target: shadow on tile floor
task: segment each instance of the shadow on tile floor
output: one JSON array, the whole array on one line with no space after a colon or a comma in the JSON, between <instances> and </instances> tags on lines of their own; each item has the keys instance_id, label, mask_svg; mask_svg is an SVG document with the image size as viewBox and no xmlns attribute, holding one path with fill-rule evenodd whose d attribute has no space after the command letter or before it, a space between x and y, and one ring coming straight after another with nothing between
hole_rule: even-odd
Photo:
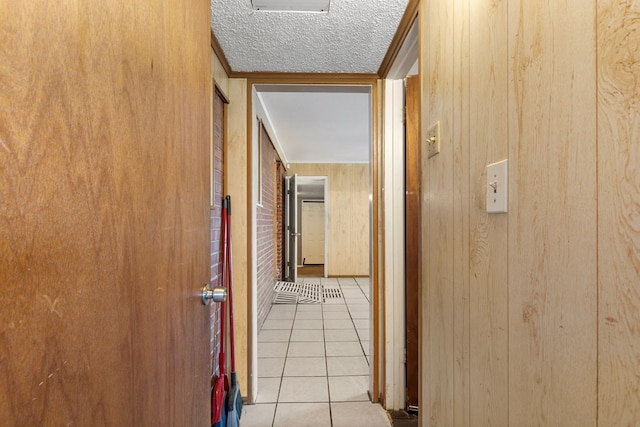
<instances>
[{"instance_id":1,"label":"shadow on tile floor","mask_svg":"<svg viewBox=\"0 0 640 427\"><path fill-rule=\"evenodd\" d=\"M411 414L405 411L389 411L389 415L390 415L393 427L418 427L418 415Z\"/></svg>"}]
</instances>

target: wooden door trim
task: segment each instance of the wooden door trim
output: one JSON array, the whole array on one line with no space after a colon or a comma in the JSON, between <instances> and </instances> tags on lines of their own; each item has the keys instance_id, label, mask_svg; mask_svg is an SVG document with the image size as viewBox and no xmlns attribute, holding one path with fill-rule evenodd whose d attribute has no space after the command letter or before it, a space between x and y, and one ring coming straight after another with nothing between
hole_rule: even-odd
<instances>
[{"instance_id":1,"label":"wooden door trim","mask_svg":"<svg viewBox=\"0 0 640 427\"><path fill-rule=\"evenodd\" d=\"M390 45L385 55L377 72L378 76L382 79L386 79L398 55L407 36L418 16L418 11L420 3L420 0L409 0L408 4L398 27Z\"/></svg>"},{"instance_id":2,"label":"wooden door trim","mask_svg":"<svg viewBox=\"0 0 640 427\"><path fill-rule=\"evenodd\" d=\"M419 75L406 79L405 102L406 119L405 124L405 181L406 185L405 198L405 287L407 294L405 298L406 341L406 375L408 380L413 372L418 380L418 385L413 385L407 380L406 387L407 391L405 399L407 405L419 405L419 378L418 374L419 356L419 302L417 298L412 299L409 295L410 291L415 291L416 298L418 293L421 273L420 264L420 240L419 233L411 233L410 230L421 230L420 181L421 173L420 118L420 84ZM416 91L413 108L415 108L414 114L410 116L410 87ZM411 325L415 327L415 336L410 334ZM410 318L414 315L415 326L410 323ZM414 154L411 158L410 153ZM415 354L411 353L415 350Z\"/></svg>"},{"instance_id":3,"label":"wooden door trim","mask_svg":"<svg viewBox=\"0 0 640 427\"><path fill-rule=\"evenodd\" d=\"M252 336L258 332L253 330L253 320L257 314L252 311L253 301L256 296L253 290L254 285L252 276L254 259L252 252L252 243L255 232L252 227L253 191L252 185L253 131L253 86L264 84L289 84L351 86L370 86L372 103L371 113L372 131L370 172L372 179L372 200L371 221L372 227L370 252L373 258L370 266L372 304L374 316L373 323L373 350L372 354L373 378L372 402L380 402L380 359L385 353L379 349L380 341L379 312L381 303L379 298L380 280L380 266L384 264L384 260L380 258L380 246L384 242L378 238L382 231L380 224L380 174L383 169L379 163L382 159L379 117L380 84L376 74L317 74L295 73L250 73L246 75L247 117L247 219L248 223L247 234L247 333L248 344L247 367L248 379L253 376L252 358L255 351L252 344ZM248 399L252 402L253 390L252 381L248 381ZM233 75L230 77L243 77L240 75Z\"/></svg>"},{"instance_id":4,"label":"wooden door trim","mask_svg":"<svg viewBox=\"0 0 640 427\"><path fill-rule=\"evenodd\" d=\"M230 65L225 55L223 50L220 45L219 42L212 29L211 28L210 33L211 40L210 43L211 47L214 53L217 57L220 63L227 75L227 76L231 76L232 72Z\"/></svg>"}]
</instances>

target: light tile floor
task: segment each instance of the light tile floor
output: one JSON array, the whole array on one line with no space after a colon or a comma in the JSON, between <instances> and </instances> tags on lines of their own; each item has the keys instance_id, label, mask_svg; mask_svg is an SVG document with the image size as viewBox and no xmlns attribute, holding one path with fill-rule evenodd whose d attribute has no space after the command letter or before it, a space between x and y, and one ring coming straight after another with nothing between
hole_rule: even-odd
<instances>
[{"instance_id":1,"label":"light tile floor","mask_svg":"<svg viewBox=\"0 0 640 427\"><path fill-rule=\"evenodd\" d=\"M326 279L304 277L305 282L316 283L320 281L326 287L340 287L344 298L331 299L322 304L273 304L258 336L258 395L256 405L244 405L241 421L242 427L302 427L306 426L391 427L387 412L378 404L371 404L368 393L370 367L369 305L370 278Z\"/></svg>"}]
</instances>

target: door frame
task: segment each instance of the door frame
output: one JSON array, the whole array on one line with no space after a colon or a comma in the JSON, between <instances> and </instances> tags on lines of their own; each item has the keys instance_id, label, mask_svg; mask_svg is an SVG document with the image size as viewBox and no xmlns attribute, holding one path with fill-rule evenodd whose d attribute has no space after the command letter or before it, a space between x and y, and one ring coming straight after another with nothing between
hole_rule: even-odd
<instances>
[{"instance_id":1,"label":"door frame","mask_svg":"<svg viewBox=\"0 0 640 427\"><path fill-rule=\"evenodd\" d=\"M323 276L326 278L328 277L329 265L329 238L328 240L329 232L328 226L329 210L329 204L328 195L329 197L328 188L328 177L324 177L324 231L325 233L324 238L325 242L324 251L324 272Z\"/></svg>"},{"instance_id":2,"label":"door frame","mask_svg":"<svg viewBox=\"0 0 640 427\"><path fill-rule=\"evenodd\" d=\"M307 265L306 260L307 262L308 253L305 249L305 242L309 243L305 236L305 231L309 232L308 225L308 212L304 209L312 204L324 203L324 201L308 199L301 199L300 220L300 259L302 259L302 266ZM323 215L322 222L323 233L324 231L324 206L322 206ZM324 264L324 247L323 245L322 258ZM319 264L317 263L308 263L311 264ZM323 239L324 241L324 234Z\"/></svg>"},{"instance_id":3,"label":"door frame","mask_svg":"<svg viewBox=\"0 0 640 427\"><path fill-rule=\"evenodd\" d=\"M324 250L323 259L324 257L323 277L328 278L329 249L328 228L328 218L329 214L328 205L328 176L314 176L298 175L298 182L300 182L300 178L305 179L303 178L309 177L315 180L323 180L323 197L322 201L324 204ZM320 201L317 199L300 199L300 196L298 196L299 200L303 203L307 201L314 202Z\"/></svg>"},{"instance_id":4,"label":"door frame","mask_svg":"<svg viewBox=\"0 0 640 427\"><path fill-rule=\"evenodd\" d=\"M285 227L283 236L277 236L277 238L284 238L285 256L285 271L283 276L283 280L297 282L298 254L298 241L299 231L298 227L299 217L298 202L299 204L298 191L298 174L290 175L285 177L285 205L284 209L285 215ZM294 203L290 202L293 198ZM292 226L292 217L294 220Z\"/></svg>"},{"instance_id":5,"label":"door frame","mask_svg":"<svg viewBox=\"0 0 640 427\"><path fill-rule=\"evenodd\" d=\"M274 84L278 85L361 86L369 87L371 98L371 114L372 138L370 146L370 180L371 184L370 211L370 265L372 324L372 362L370 366L370 393L373 402L379 402L381 397L381 380L384 369L382 362L385 347L381 347L383 332L380 324L385 315L381 310L380 286L381 276L384 270L384 260L381 248L384 243L382 238L383 228L380 222L382 210L381 200L382 164L380 128L380 112L381 86L377 75L368 75L330 74L324 75L276 73L255 73L246 78L247 114L247 171L248 175L247 196L248 223L247 236L247 296L248 374L248 403L253 403L257 397L257 367L258 363L257 346L258 329L256 308L257 300L256 235L256 212L253 163L255 147L253 123L255 115L254 97L256 85Z\"/></svg>"},{"instance_id":6,"label":"door frame","mask_svg":"<svg viewBox=\"0 0 640 427\"><path fill-rule=\"evenodd\" d=\"M394 286L387 286L384 291L386 307L385 320L385 378L386 382L385 395L386 409L399 410L404 409L405 391L405 305L405 294L404 290L405 274L404 262L405 258L404 181L404 126L403 122L404 100L404 87L403 80L385 80L385 110L384 114L385 134L384 160L385 204L384 230L386 263L385 274L385 283L398 284Z\"/></svg>"},{"instance_id":7,"label":"door frame","mask_svg":"<svg viewBox=\"0 0 640 427\"><path fill-rule=\"evenodd\" d=\"M384 81L383 119L384 133L384 151L385 223L384 231L386 259L385 283L401 283L402 286L389 286L385 288L385 296L386 306L384 318L385 330L385 397L385 407L390 410L400 410L405 409L406 392L405 387L405 315L405 243L404 239L405 227L404 149L405 145L404 124L405 101L404 96L404 78L408 76L415 63L419 62L419 23L416 9L413 21L390 68ZM421 300L418 295L419 305Z\"/></svg>"}]
</instances>

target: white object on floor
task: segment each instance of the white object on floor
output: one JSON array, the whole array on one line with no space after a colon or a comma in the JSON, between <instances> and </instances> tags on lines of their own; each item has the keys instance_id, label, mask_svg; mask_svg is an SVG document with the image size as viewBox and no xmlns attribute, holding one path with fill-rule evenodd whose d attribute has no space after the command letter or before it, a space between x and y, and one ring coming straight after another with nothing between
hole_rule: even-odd
<instances>
[{"instance_id":1,"label":"white object on floor","mask_svg":"<svg viewBox=\"0 0 640 427\"><path fill-rule=\"evenodd\" d=\"M322 284L316 283L306 283L277 281L274 286L275 298L273 302L276 304L300 304L307 303L316 304L321 303L328 298L341 298L342 296L340 289L330 288L325 288Z\"/></svg>"}]
</instances>

